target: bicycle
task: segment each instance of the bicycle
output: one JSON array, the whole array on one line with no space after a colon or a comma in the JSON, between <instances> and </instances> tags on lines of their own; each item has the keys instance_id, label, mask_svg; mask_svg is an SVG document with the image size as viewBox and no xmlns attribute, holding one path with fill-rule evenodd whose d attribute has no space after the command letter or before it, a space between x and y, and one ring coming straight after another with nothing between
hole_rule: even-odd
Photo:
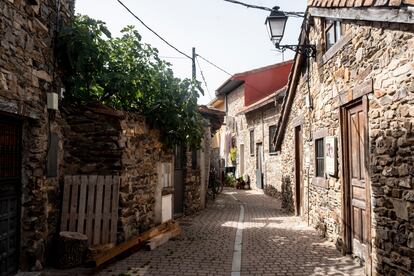
<instances>
[{"instance_id":1,"label":"bicycle","mask_svg":"<svg viewBox=\"0 0 414 276\"><path fill-rule=\"evenodd\" d=\"M216 172L214 168L213 167L210 171L209 176L208 189L207 194L213 199L215 199L215 196L223 191L224 184L223 181L219 181L216 175Z\"/></svg>"}]
</instances>

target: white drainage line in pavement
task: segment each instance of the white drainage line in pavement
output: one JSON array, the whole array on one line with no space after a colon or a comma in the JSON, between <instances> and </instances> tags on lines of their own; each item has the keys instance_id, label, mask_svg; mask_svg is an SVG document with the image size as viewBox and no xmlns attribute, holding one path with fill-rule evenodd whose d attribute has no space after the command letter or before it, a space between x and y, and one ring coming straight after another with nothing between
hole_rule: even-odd
<instances>
[{"instance_id":1,"label":"white drainage line in pavement","mask_svg":"<svg viewBox=\"0 0 414 276\"><path fill-rule=\"evenodd\" d=\"M241 263L242 243L242 237L244 218L244 207L240 201L235 197L231 195L234 199L240 203L240 207L239 220L237 224L237 228L234 246L234 251L233 255L232 268L231 276L240 276L241 268Z\"/></svg>"}]
</instances>

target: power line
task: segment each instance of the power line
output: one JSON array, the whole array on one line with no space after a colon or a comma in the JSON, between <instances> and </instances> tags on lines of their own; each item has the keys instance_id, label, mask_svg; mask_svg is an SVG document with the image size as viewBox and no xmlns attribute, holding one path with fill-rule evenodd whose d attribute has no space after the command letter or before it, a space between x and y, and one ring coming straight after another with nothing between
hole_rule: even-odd
<instances>
[{"instance_id":1,"label":"power line","mask_svg":"<svg viewBox=\"0 0 414 276\"><path fill-rule=\"evenodd\" d=\"M178 49L167 41L152 29L147 25L135 14L121 1L120 0L116 0L133 16L145 27L155 35L169 46L175 50L179 53L186 57L190 59L192 59L191 57Z\"/></svg>"},{"instance_id":2,"label":"power line","mask_svg":"<svg viewBox=\"0 0 414 276\"><path fill-rule=\"evenodd\" d=\"M276 9L269 8L267 7L255 5L249 4L243 2L232 0L223 0L223 1L244 6L248 8L251 8L263 10L273 12L271 11L276 11ZM301 12L282 12L285 13L287 15L299 17L304 17L305 13Z\"/></svg>"},{"instance_id":3,"label":"power line","mask_svg":"<svg viewBox=\"0 0 414 276\"><path fill-rule=\"evenodd\" d=\"M232 76L232 74L221 68L212 62L201 56L202 55L197 54L198 58L199 57L211 65L223 72L227 74L228 75Z\"/></svg>"},{"instance_id":4,"label":"power line","mask_svg":"<svg viewBox=\"0 0 414 276\"><path fill-rule=\"evenodd\" d=\"M200 73L201 75L206 88L210 99L210 100L214 99L212 97L206 81L205 77L200 64L198 59L196 55L196 58L197 64L200 70Z\"/></svg>"},{"instance_id":5,"label":"power line","mask_svg":"<svg viewBox=\"0 0 414 276\"><path fill-rule=\"evenodd\" d=\"M167 56L159 56L159 58L168 59L187 59L187 57L181 57Z\"/></svg>"}]
</instances>

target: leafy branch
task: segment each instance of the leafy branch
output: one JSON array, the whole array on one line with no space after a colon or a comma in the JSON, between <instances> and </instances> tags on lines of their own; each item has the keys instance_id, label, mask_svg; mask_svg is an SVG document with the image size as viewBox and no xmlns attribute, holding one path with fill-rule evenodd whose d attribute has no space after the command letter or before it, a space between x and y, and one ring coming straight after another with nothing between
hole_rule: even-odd
<instances>
[{"instance_id":1,"label":"leafy branch","mask_svg":"<svg viewBox=\"0 0 414 276\"><path fill-rule=\"evenodd\" d=\"M188 79L182 80L174 76L171 65L159 58L157 49L148 44L142 43L140 34L134 27L128 26L122 30L122 37L112 38L104 22L92 19L86 16L77 15L74 19L72 25L63 27L59 33L56 45L56 54L67 92L65 100L73 103L84 104L97 101L117 109L138 113L144 115L149 123L158 127L161 132L163 141L166 146L184 143L194 148L199 147L202 136L201 116L198 112L197 99L201 91L199 82Z\"/></svg>"}]
</instances>

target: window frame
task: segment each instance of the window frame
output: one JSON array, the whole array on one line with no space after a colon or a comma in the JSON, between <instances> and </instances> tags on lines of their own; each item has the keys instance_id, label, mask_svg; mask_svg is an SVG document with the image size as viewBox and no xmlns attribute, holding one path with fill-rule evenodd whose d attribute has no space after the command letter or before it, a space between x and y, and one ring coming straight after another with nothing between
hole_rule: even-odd
<instances>
[{"instance_id":1,"label":"window frame","mask_svg":"<svg viewBox=\"0 0 414 276\"><path fill-rule=\"evenodd\" d=\"M324 24L324 28L325 48L325 52L327 51L335 45L340 39L343 35L344 34L342 22L338 20L329 19L325 19ZM329 44L328 38L328 34L332 29L333 31L333 40L331 44Z\"/></svg>"},{"instance_id":2,"label":"window frame","mask_svg":"<svg viewBox=\"0 0 414 276\"><path fill-rule=\"evenodd\" d=\"M276 148L275 144L272 148L273 143L273 135L275 135L276 133L277 126L275 125L271 125L268 127L269 135L269 153L270 155L275 154L276 154L277 150L276 152ZM272 134L271 129L274 129L274 132L272 136Z\"/></svg>"},{"instance_id":3,"label":"window frame","mask_svg":"<svg viewBox=\"0 0 414 276\"><path fill-rule=\"evenodd\" d=\"M254 156L255 155L255 151L254 134L254 129L250 129L249 132L249 137L250 141L249 145L250 149L250 156Z\"/></svg>"},{"instance_id":4,"label":"window frame","mask_svg":"<svg viewBox=\"0 0 414 276\"><path fill-rule=\"evenodd\" d=\"M325 170L325 152L324 141L324 137L319 138L314 140L315 150L315 177L324 178L326 173ZM320 174L320 169L319 161L322 161L322 174ZM319 149L319 145L321 148L320 152ZM320 153L321 153L321 155L317 154Z\"/></svg>"}]
</instances>

